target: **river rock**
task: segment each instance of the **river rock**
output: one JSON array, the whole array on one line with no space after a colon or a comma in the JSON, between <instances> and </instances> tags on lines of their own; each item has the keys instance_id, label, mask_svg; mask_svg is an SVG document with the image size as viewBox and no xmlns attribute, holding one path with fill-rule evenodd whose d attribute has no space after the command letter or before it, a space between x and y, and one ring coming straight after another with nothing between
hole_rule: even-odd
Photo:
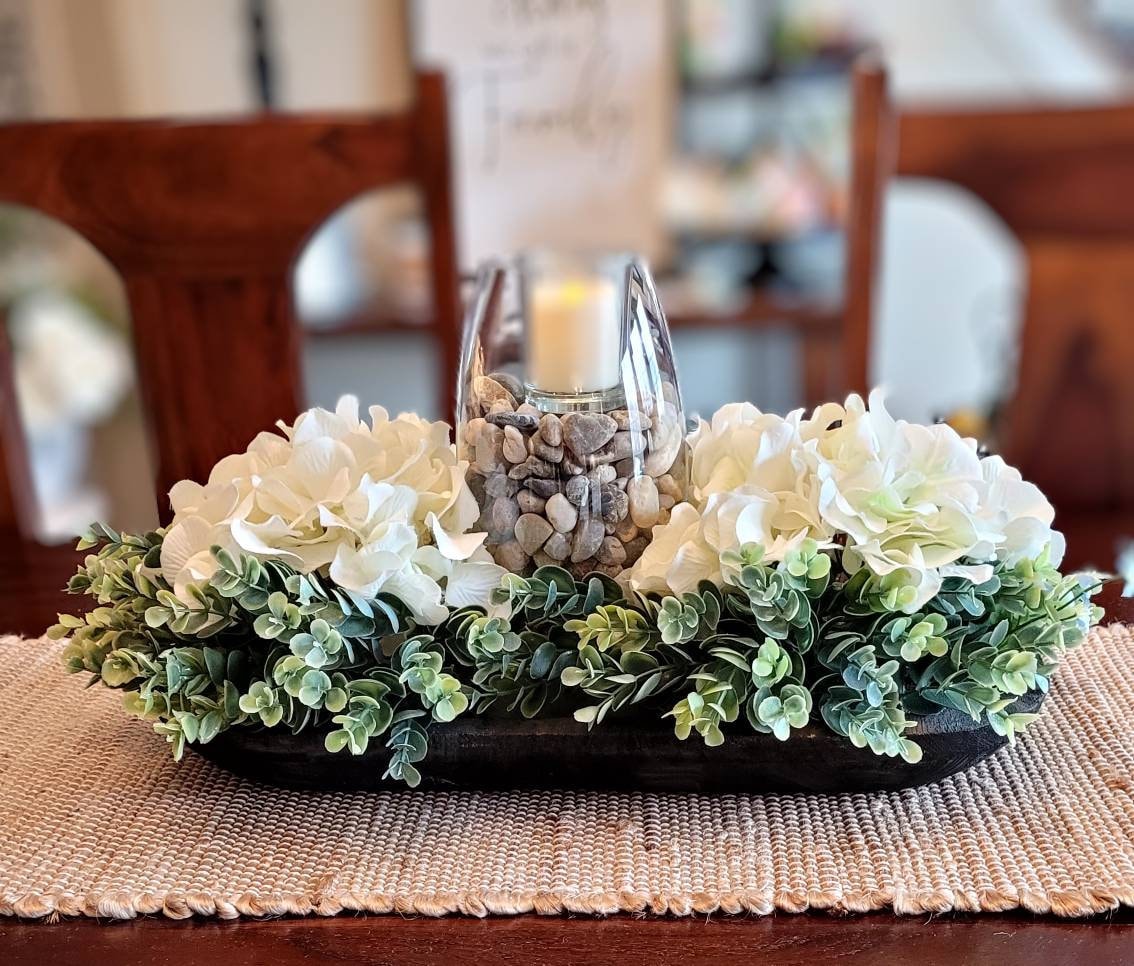
<instances>
[{"instance_id":1,"label":"river rock","mask_svg":"<svg viewBox=\"0 0 1134 966\"><path fill-rule=\"evenodd\" d=\"M490 374L490 378L506 389L517 400L521 398L524 394L524 389L520 380L515 376L510 373L502 371L498 371Z\"/></svg>"},{"instance_id":2,"label":"river rock","mask_svg":"<svg viewBox=\"0 0 1134 966\"><path fill-rule=\"evenodd\" d=\"M515 531L516 539L520 546L526 553L531 554L540 549L551 535L553 531L551 524L542 516L532 513L525 513L519 517L515 524Z\"/></svg>"},{"instance_id":3,"label":"river rock","mask_svg":"<svg viewBox=\"0 0 1134 966\"><path fill-rule=\"evenodd\" d=\"M492 411L485 417L486 421L495 425L503 427L512 427L527 433L534 431L538 425L538 418L528 413L507 411Z\"/></svg>"},{"instance_id":4,"label":"river rock","mask_svg":"<svg viewBox=\"0 0 1134 966\"><path fill-rule=\"evenodd\" d=\"M590 560L597 552L605 536L604 526L601 520L584 514L580 519L574 533L573 545L570 559L574 563L579 563Z\"/></svg>"},{"instance_id":5,"label":"river rock","mask_svg":"<svg viewBox=\"0 0 1134 966\"><path fill-rule=\"evenodd\" d=\"M512 425L505 425L504 430L503 455L511 464L518 464L527 459L528 453L526 442L519 429Z\"/></svg>"},{"instance_id":6,"label":"river rock","mask_svg":"<svg viewBox=\"0 0 1134 966\"><path fill-rule=\"evenodd\" d=\"M591 484L592 488L597 488L603 485L614 482L617 477L617 473L613 466L607 465L603 465L595 467L586 474Z\"/></svg>"},{"instance_id":7,"label":"river rock","mask_svg":"<svg viewBox=\"0 0 1134 966\"><path fill-rule=\"evenodd\" d=\"M617 424L613 418L603 413L579 412L565 414L561 419L564 441L576 456L585 456L599 450L612 438L617 429Z\"/></svg>"},{"instance_id":8,"label":"river rock","mask_svg":"<svg viewBox=\"0 0 1134 966\"><path fill-rule=\"evenodd\" d=\"M498 534L511 534L520 515L519 508L516 501L509 497L499 497L493 501L491 510L492 532Z\"/></svg>"},{"instance_id":9,"label":"river rock","mask_svg":"<svg viewBox=\"0 0 1134 966\"><path fill-rule=\"evenodd\" d=\"M516 397L501 383L489 376L478 376L473 383L473 393L483 412L491 412L492 405L499 400L505 400L513 410L516 405Z\"/></svg>"},{"instance_id":10,"label":"river rock","mask_svg":"<svg viewBox=\"0 0 1134 966\"><path fill-rule=\"evenodd\" d=\"M486 501L487 489L487 481L485 477L475 473L466 474L467 478L466 481L479 506L484 506ZM492 476L492 480L500 478L499 474ZM492 496L503 495L505 494L497 493Z\"/></svg>"},{"instance_id":11,"label":"river rock","mask_svg":"<svg viewBox=\"0 0 1134 966\"><path fill-rule=\"evenodd\" d=\"M651 421L649 417L639 412L631 412L625 409L610 412L611 417L615 420L619 431L645 431L651 429Z\"/></svg>"},{"instance_id":12,"label":"river rock","mask_svg":"<svg viewBox=\"0 0 1134 966\"><path fill-rule=\"evenodd\" d=\"M478 416L469 420L465 426L464 437L465 442L471 446L475 446L476 440L483 431L487 421L482 417Z\"/></svg>"},{"instance_id":13,"label":"river rock","mask_svg":"<svg viewBox=\"0 0 1134 966\"><path fill-rule=\"evenodd\" d=\"M602 486L601 493L601 511L604 520L609 523L617 523L627 516L629 505L628 495L612 483Z\"/></svg>"},{"instance_id":14,"label":"river rock","mask_svg":"<svg viewBox=\"0 0 1134 966\"><path fill-rule=\"evenodd\" d=\"M541 417L539 430L541 436L546 443L551 446L561 446L563 443L563 431L562 424L558 416L552 413L548 413Z\"/></svg>"},{"instance_id":15,"label":"river rock","mask_svg":"<svg viewBox=\"0 0 1134 966\"><path fill-rule=\"evenodd\" d=\"M529 477L524 484L525 487L536 495L545 499L560 491L560 484L557 480L544 478Z\"/></svg>"},{"instance_id":16,"label":"river rock","mask_svg":"<svg viewBox=\"0 0 1134 966\"><path fill-rule=\"evenodd\" d=\"M680 500L683 494L680 486L671 474L666 473L658 477L656 481L657 488L661 494L673 497L675 501Z\"/></svg>"},{"instance_id":17,"label":"river rock","mask_svg":"<svg viewBox=\"0 0 1134 966\"><path fill-rule=\"evenodd\" d=\"M494 556L497 563L511 573L521 573L528 566L529 556L516 540L509 540L496 547Z\"/></svg>"},{"instance_id":18,"label":"river rock","mask_svg":"<svg viewBox=\"0 0 1134 966\"><path fill-rule=\"evenodd\" d=\"M632 517L627 515L623 520L619 522L616 528L615 533L623 543L628 543L638 537L640 533L640 529L633 521Z\"/></svg>"},{"instance_id":19,"label":"river rock","mask_svg":"<svg viewBox=\"0 0 1134 966\"><path fill-rule=\"evenodd\" d=\"M533 455L548 462L557 464L562 461L564 454L564 449L562 445L558 446L553 446L549 444L539 435L534 435L529 438L529 444Z\"/></svg>"},{"instance_id":20,"label":"river rock","mask_svg":"<svg viewBox=\"0 0 1134 966\"><path fill-rule=\"evenodd\" d=\"M544 545L543 552L557 562L565 560L570 556L572 547L571 535L555 531L548 539Z\"/></svg>"},{"instance_id":21,"label":"river rock","mask_svg":"<svg viewBox=\"0 0 1134 966\"><path fill-rule=\"evenodd\" d=\"M534 456L529 456L521 463L512 467L508 474L512 479L523 480L530 476L546 479L550 479L556 475L555 467L551 464Z\"/></svg>"},{"instance_id":22,"label":"river rock","mask_svg":"<svg viewBox=\"0 0 1134 966\"><path fill-rule=\"evenodd\" d=\"M578 522L578 511L564 494L558 493L548 499L544 512L548 520L557 531L564 533L572 531Z\"/></svg>"},{"instance_id":23,"label":"river rock","mask_svg":"<svg viewBox=\"0 0 1134 966\"><path fill-rule=\"evenodd\" d=\"M485 423L475 442L475 460L477 470L484 476L505 469L503 450L503 432L499 427Z\"/></svg>"},{"instance_id":24,"label":"river rock","mask_svg":"<svg viewBox=\"0 0 1134 966\"><path fill-rule=\"evenodd\" d=\"M519 491L517 498L520 511L524 513L543 513L547 501L542 497L527 489Z\"/></svg>"},{"instance_id":25,"label":"river rock","mask_svg":"<svg viewBox=\"0 0 1134 966\"><path fill-rule=\"evenodd\" d=\"M621 431L615 433L609 445L609 449L613 455L615 461L641 454L645 448L645 435L639 432Z\"/></svg>"},{"instance_id":26,"label":"river rock","mask_svg":"<svg viewBox=\"0 0 1134 966\"><path fill-rule=\"evenodd\" d=\"M558 566L560 562L550 555L544 550L539 550L532 557L532 565L537 568L547 566Z\"/></svg>"},{"instance_id":27,"label":"river rock","mask_svg":"<svg viewBox=\"0 0 1134 966\"><path fill-rule=\"evenodd\" d=\"M568 502L577 507L582 507L588 504L590 491L590 482L586 477L577 475L571 477L567 482L564 488L564 493Z\"/></svg>"},{"instance_id":28,"label":"river rock","mask_svg":"<svg viewBox=\"0 0 1134 966\"><path fill-rule=\"evenodd\" d=\"M470 474L469 481L470 488L474 487L473 480L479 480L483 481L483 491L486 496L492 498L511 496L515 494L519 486L517 482L508 478L505 472L495 472L486 477L481 477L476 474Z\"/></svg>"},{"instance_id":29,"label":"river rock","mask_svg":"<svg viewBox=\"0 0 1134 966\"><path fill-rule=\"evenodd\" d=\"M651 477L643 475L632 478L627 486L627 494L629 502L629 512L634 524L643 529L650 529L657 523L660 509L658 489L654 481Z\"/></svg>"},{"instance_id":30,"label":"river rock","mask_svg":"<svg viewBox=\"0 0 1134 966\"><path fill-rule=\"evenodd\" d=\"M603 564L614 565L620 565L624 563L627 555L625 547L620 540L613 536L608 536L602 542L596 554L598 561Z\"/></svg>"}]
</instances>

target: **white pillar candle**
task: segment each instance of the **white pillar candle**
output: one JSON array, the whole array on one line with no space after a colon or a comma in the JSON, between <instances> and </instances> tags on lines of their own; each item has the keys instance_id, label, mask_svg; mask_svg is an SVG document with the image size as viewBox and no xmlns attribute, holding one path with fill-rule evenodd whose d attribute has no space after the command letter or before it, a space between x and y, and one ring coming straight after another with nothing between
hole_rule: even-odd
<instances>
[{"instance_id":1,"label":"white pillar candle","mask_svg":"<svg viewBox=\"0 0 1134 966\"><path fill-rule=\"evenodd\" d=\"M599 277L568 277L535 280L529 297L528 340L527 347L530 384L537 390L552 393L573 393L608 390L620 383L621 332L618 289L611 279Z\"/></svg>"}]
</instances>

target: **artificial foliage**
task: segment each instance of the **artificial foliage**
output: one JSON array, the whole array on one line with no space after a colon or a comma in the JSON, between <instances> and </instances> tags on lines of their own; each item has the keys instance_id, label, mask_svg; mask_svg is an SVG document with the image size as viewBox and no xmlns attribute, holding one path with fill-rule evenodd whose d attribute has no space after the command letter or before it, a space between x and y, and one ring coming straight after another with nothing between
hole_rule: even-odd
<instances>
[{"instance_id":1,"label":"artificial foliage","mask_svg":"<svg viewBox=\"0 0 1134 966\"><path fill-rule=\"evenodd\" d=\"M314 573L300 573L285 563L213 549L217 570L183 600L161 575L162 530L131 536L97 525L79 544L92 551L68 588L96 599L95 608L82 616L62 616L50 636L69 637L64 658L68 669L122 692L126 709L151 722L180 758L186 744L207 743L229 728L319 729L329 752L357 754L384 745L385 775L417 786L431 731L462 715L571 716L591 727L630 717L666 719L679 739L698 737L712 747L745 728L787 740L804 726L826 726L857 747L915 762L922 752L908 734L912 717L954 707L1011 739L1036 717L1013 710L1016 699L1032 690L1046 691L1057 664L1102 614L1089 600L1097 585L1087 577L1061 574L1046 556L995 565L983 583L951 576L917 613L905 613L908 589L898 579L842 570L838 548L821 549L810 539L772 563L755 543L721 555L722 586L707 582L680 596L636 593L600 573L578 580L560 567L543 567L529 577L505 575L489 609L460 607L436 625L418 624L404 602L390 595L365 596Z\"/></svg>"}]
</instances>

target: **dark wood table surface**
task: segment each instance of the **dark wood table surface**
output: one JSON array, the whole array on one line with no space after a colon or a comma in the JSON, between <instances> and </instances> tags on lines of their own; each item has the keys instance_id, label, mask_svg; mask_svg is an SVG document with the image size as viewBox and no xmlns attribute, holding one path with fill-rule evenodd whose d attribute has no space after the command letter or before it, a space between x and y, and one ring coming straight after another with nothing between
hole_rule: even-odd
<instances>
[{"instance_id":1,"label":"dark wood table surface","mask_svg":"<svg viewBox=\"0 0 1134 966\"><path fill-rule=\"evenodd\" d=\"M681 964L750 962L781 966L816 963L942 966L949 964L1012 966L1134 965L1134 910L1127 909L1085 922L1026 914L899 917L884 913L845 918L822 914L753 917L701 916L685 919L554 917L527 916L482 920L459 918L433 919L346 915L328 919L308 918L230 922L149 918L124 922L84 919L45 923L0 918L0 966L26 966L121 963L173 966L213 963L229 966L287 966L304 963L413 966L432 963L535 965L550 964ZM1119 586L1110 584L1101 599L1109 621L1134 621L1134 601L1118 597Z\"/></svg>"}]
</instances>

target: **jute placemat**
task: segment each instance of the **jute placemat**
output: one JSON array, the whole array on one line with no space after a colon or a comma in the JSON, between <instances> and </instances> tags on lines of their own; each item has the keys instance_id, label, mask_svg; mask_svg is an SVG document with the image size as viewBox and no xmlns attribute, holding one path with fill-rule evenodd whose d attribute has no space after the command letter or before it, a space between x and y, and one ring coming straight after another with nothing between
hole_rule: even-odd
<instances>
[{"instance_id":1,"label":"jute placemat","mask_svg":"<svg viewBox=\"0 0 1134 966\"><path fill-rule=\"evenodd\" d=\"M115 695L60 672L58 643L0 638L0 913L36 917L56 914L123 917L144 913L232 917L293 913L334 914L344 910L429 914L596 913L760 913L824 909L859 912L889 907L900 913L1025 909L1074 917L1134 904L1134 637L1125 626L1097 631L1063 668L1045 716L1020 743L969 772L926 788L898 793L834 796L718 796L584 793L580 792L317 794L273 790L237 779L191 755L178 766L147 725L125 716Z\"/></svg>"}]
</instances>

